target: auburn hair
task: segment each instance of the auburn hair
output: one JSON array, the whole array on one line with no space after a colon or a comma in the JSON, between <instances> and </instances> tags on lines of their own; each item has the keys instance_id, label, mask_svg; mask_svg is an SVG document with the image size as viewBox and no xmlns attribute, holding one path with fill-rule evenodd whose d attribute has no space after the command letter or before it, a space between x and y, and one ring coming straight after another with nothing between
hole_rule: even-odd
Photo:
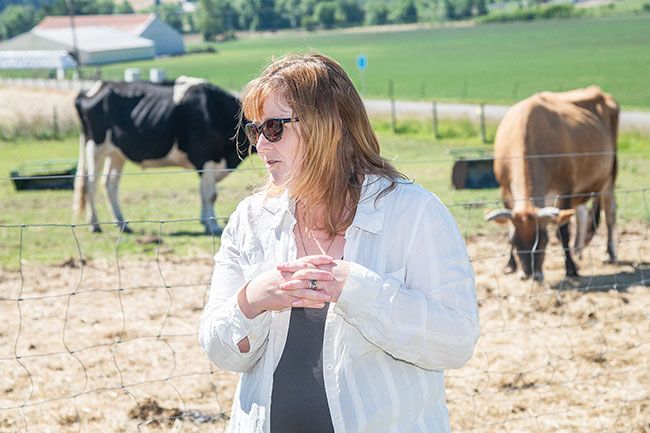
<instances>
[{"instance_id":1,"label":"auburn hair","mask_svg":"<svg viewBox=\"0 0 650 433\"><path fill-rule=\"evenodd\" d=\"M351 80L339 63L324 55L312 52L305 54L290 54L272 62L259 77L247 84L243 91L241 122L245 118L262 120L264 102L271 93L280 96L293 112L291 116L299 118L297 129L299 135L302 158L299 171L291 180L290 195L307 209L321 206L326 211L323 220L315 221L313 215L307 215L307 226L327 231L332 236L342 232L352 223L361 192L363 175L374 174L388 179L391 184L379 195L384 195L395 187L397 180L407 178L381 156L379 142L368 117L363 103ZM275 196L285 190L269 181L263 189L269 196Z\"/></svg>"}]
</instances>

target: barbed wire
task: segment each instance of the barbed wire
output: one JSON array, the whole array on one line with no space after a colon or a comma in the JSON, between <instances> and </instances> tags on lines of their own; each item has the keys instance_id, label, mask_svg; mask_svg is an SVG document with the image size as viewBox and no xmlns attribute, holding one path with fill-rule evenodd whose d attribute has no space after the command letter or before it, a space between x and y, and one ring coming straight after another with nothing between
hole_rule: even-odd
<instances>
[{"instance_id":1,"label":"barbed wire","mask_svg":"<svg viewBox=\"0 0 650 433\"><path fill-rule=\"evenodd\" d=\"M170 260L161 253L167 226L189 222L205 222L210 218L138 219L127 223L151 226L155 232L155 255L147 267L123 248L127 235L120 229L113 250L112 266L98 267L86 255L77 231L91 224L29 223L0 223L0 229L17 230L17 275L11 278L9 271L0 273L0 364L7 373L0 384L0 427L27 432L43 423L31 410L53 410L81 431L110 430L108 419L95 428L87 421L89 408L122 413L122 424L137 426L138 432L151 425L173 425L178 432L192 422L192 431L224 430L236 377L217 370L198 349L198 332L186 330L179 318L196 323L209 291L209 260L198 271L192 262L177 263L171 276L166 268ZM474 200L447 205L467 210L464 227L477 277L482 330L474 361L463 369L447 372L448 402L455 431L492 431L495 427L509 432L516 424L544 429L544 418L554 418L558 429L569 430L572 424L560 418L570 418L584 429L596 424L601 431L628 431L644 428L642 410L650 401L650 391L639 388L650 375L649 356L650 309L648 299L650 246L647 222L642 229L623 232L616 239L617 248L624 247L625 266L622 259L606 271L594 263L593 251L606 247L605 239L595 238L584 251L586 277L542 284L501 274L499 267L511 254L505 236L468 235L474 222L471 212L500 201L496 200ZM24 263L27 229L34 227L69 231L76 252L68 279L46 275L43 288L34 275L37 268L54 269L58 267ZM641 196L645 221L650 220L647 198L648 187L615 190L620 202L619 214L624 215L630 196ZM35 332L32 315L37 307L41 318L51 317L59 331ZM97 326L87 336L82 325L85 315L93 314ZM142 319L133 312L147 308L151 303L157 319ZM107 402L99 397L105 392L122 393L131 406L114 398ZM562 245L547 245L549 260L563 255ZM46 365L45 382L52 382L54 387L45 393L40 365ZM558 198L595 197L603 193L558 195ZM574 404L558 407L548 401L567 398ZM55 358L70 358L66 366L57 371ZM103 322L102 308L109 310L112 322ZM156 368L150 356L169 361ZM105 383L96 379L98 365L106 378ZM211 238L212 256L216 252L217 234ZM562 345L556 348L550 339L559 335ZM40 342L59 338L56 347ZM112 295L114 310L104 305ZM17 313L16 321L8 319L13 308ZM102 225L121 225L116 221L102 221ZM612 422L599 415L612 412ZM131 281L135 274L146 283ZM202 275L194 281L187 278L192 274ZM595 388L603 399L593 399ZM641 411L640 417L623 415ZM135 374L152 368L150 374ZM226 217L213 220L226 223ZM145 349L155 342L155 349ZM93 398L93 405L83 398Z\"/></svg>"}]
</instances>

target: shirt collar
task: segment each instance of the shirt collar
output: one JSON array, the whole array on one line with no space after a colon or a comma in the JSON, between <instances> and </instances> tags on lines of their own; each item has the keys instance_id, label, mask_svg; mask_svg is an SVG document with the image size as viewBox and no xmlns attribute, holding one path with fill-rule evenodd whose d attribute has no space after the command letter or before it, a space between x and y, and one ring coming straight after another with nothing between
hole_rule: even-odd
<instances>
[{"instance_id":1,"label":"shirt collar","mask_svg":"<svg viewBox=\"0 0 650 433\"><path fill-rule=\"evenodd\" d=\"M378 194L386 188L389 184L389 180L377 175L370 174L365 176L362 188L360 199L352 225L366 231L376 234L381 234L383 230L385 208L383 199L376 200ZM267 197L264 201L263 208L271 214L269 217L269 225L271 229L275 229L279 228L285 217L289 217L291 221L295 221L295 200L289 196L288 191L285 190L282 194L276 197Z\"/></svg>"}]
</instances>

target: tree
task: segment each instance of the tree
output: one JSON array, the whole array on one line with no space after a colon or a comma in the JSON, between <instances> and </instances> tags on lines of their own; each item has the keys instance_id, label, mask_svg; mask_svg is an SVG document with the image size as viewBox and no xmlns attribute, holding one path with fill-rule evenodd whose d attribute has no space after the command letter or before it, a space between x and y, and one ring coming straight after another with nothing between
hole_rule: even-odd
<instances>
[{"instance_id":1,"label":"tree","mask_svg":"<svg viewBox=\"0 0 650 433\"><path fill-rule=\"evenodd\" d=\"M367 24L372 25L382 25L388 23L388 16L390 11L388 6L385 0L368 0L366 5L366 9L365 20Z\"/></svg>"},{"instance_id":2,"label":"tree","mask_svg":"<svg viewBox=\"0 0 650 433\"><path fill-rule=\"evenodd\" d=\"M157 13L162 20L178 31L182 33L183 31L183 13L181 8L178 4L170 3L159 4Z\"/></svg>"},{"instance_id":3,"label":"tree","mask_svg":"<svg viewBox=\"0 0 650 433\"><path fill-rule=\"evenodd\" d=\"M332 1L326 1L317 4L314 10L314 16L315 20L328 29L332 28L336 23L336 16L337 8L336 4Z\"/></svg>"},{"instance_id":4,"label":"tree","mask_svg":"<svg viewBox=\"0 0 650 433\"><path fill-rule=\"evenodd\" d=\"M289 27L293 28L297 28L301 25L303 18L306 14L305 7L304 8L305 2L301 0L276 0L274 7L276 14L288 23ZM310 10L307 15L311 15L314 10Z\"/></svg>"},{"instance_id":5,"label":"tree","mask_svg":"<svg viewBox=\"0 0 650 433\"><path fill-rule=\"evenodd\" d=\"M446 19L451 20L455 20L459 18L457 13L456 10L456 5L450 0L444 0L445 16Z\"/></svg>"},{"instance_id":6,"label":"tree","mask_svg":"<svg viewBox=\"0 0 650 433\"><path fill-rule=\"evenodd\" d=\"M113 0L74 0L74 15L113 14L115 7ZM68 0L54 0L50 5L46 5L43 9L46 15L69 15Z\"/></svg>"},{"instance_id":7,"label":"tree","mask_svg":"<svg viewBox=\"0 0 650 433\"><path fill-rule=\"evenodd\" d=\"M248 29L252 31L261 30L274 30L283 27L288 27L289 23L280 16L276 11L274 0L233 0L233 6L239 17L239 24L241 28Z\"/></svg>"},{"instance_id":8,"label":"tree","mask_svg":"<svg viewBox=\"0 0 650 433\"><path fill-rule=\"evenodd\" d=\"M127 0L124 0L120 3L115 5L115 13L118 14L130 14L134 13L134 10L130 4Z\"/></svg>"},{"instance_id":9,"label":"tree","mask_svg":"<svg viewBox=\"0 0 650 433\"><path fill-rule=\"evenodd\" d=\"M0 14L0 39L7 39L30 30L41 18L34 7L30 5L8 5Z\"/></svg>"},{"instance_id":10,"label":"tree","mask_svg":"<svg viewBox=\"0 0 650 433\"><path fill-rule=\"evenodd\" d=\"M417 10L415 5L414 0L401 0L394 5L392 12L390 15L390 20L395 23L412 23L417 22L418 18Z\"/></svg>"},{"instance_id":11,"label":"tree","mask_svg":"<svg viewBox=\"0 0 650 433\"><path fill-rule=\"evenodd\" d=\"M476 12L477 15L487 15L488 11L487 7L486 0L475 0Z\"/></svg>"},{"instance_id":12,"label":"tree","mask_svg":"<svg viewBox=\"0 0 650 433\"><path fill-rule=\"evenodd\" d=\"M364 11L359 2L355 0L336 0L337 12L337 21L341 22L343 25L350 26L359 25L363 23L365 16Z\"/></svg>"},{"instance_id":13,"label":"tree","mask_svg":"<svg viewBox=\"0 0 650 433\"><path fill-rule=\"evenodd\" d=\"M199 0L196 23L197 28L202 35L205 41L213 41L217 35L225 33L226 28L225 28L224 3L222 0Z\"/></svg>"}]
</instances>

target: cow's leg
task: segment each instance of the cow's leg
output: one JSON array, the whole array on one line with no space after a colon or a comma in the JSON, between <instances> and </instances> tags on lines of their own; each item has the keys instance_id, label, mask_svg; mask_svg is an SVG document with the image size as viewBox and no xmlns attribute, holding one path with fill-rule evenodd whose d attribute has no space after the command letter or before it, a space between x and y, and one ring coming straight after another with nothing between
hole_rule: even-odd
<instances>
[{"instance_id":1,"label":"cow's leg","mask_svg":"<svg viewBox=\"0 0 650 433\"><path fill-rule=\"evenodd\" d=\"M582 204L575 207L576 223L576 236L574 244L574 253L578 255L579 258L582 258L582 252L585 247L586 243L587 233L589 226L589 212L587 208L586 204Z\"/></svg>"},{"instance_id":2,"label":"cow's leg","mask_svg":"<svg viewBox=\"0 0 650 433\"><path fill-rule=\"evenodd\" d=\"M591 241L597 230L600 222L600 210L601 204L600 197L597 196L592 199L592 205L589 213L588 222L588 229L585 242L585 245L588 245Z\"/></svg>"},{"instance_id":3,"label":"cow's leg","mask_svg":"<svg viewBox=\"0 0 650 433\"><path fill-rule=\"evenodd\" d=\"M511 274L517 271L517 264L514 255L514 246L511 246L510 255L508 262L504 268L503 272L506 274Z\"/></svg>"},{"instance_id":4,"label":"cow's leg","mask_svg":"<svg viewBox=\"0 0 650 433\"><path fill-rule=\"evenodd\" d=\"M119 205L118 196L118 189L122 171L125 161L125 160L117 151L112 151L106 160L104 183L113 213L115 219L118 223L118 225L124 233L132 233L131 228L125 223L124 218Z\"/></svg>"},{"instance_id":5,"label":"cow's leg","mask_svg":"<svg viewBox=\"0 0 650 433\"><path fill-rule=\"evenodd\" d=\"M569 223L560 226L557 231L557 235L561 242L564 251L565 259L566 277L577 277L578 275L577 268L571 256L570 245L570 238Z\"/></svg>"},{"instance_id":6,"label":"cow's leg","mask_svg":"<svg viewBox=\"0 0 650 433\"><path fill-rule=\"evenodd\" d=\"M616 223L616 203L613 185L611 185L601 196L602 205L605 212L605 216L607 228L607 251L608 255L607 262L612 263L616 263L617 259L615 241L615 236L614 232Z\"/></svg>"},{"instance_id":7,"label":"cow's leg","mask_svg":"<svg viewBox=\"0 0 650 433\"><path fill-rule=\"evenodd\" d=\"M98 222L95 200L97 188L97 176L100 174L98 170L101 168L101 163L106 154L106 146L96 144L93 140L89 140L85 148L86 153L85 158L87 162L87 178L84 184L85 194L87 201L87 216L92 232L102 232L101 227Z\"/></svg>"},{"instance_id":8,"label":"cow's leg","mask_svg":"<svg viewBox=\"0 0 650 433\"><path fill-rule=\"evenodd\" d=\"M202 223L205 227L206 234L216 235L220 235L222 230L217 221L214 209L214 205L217 197L217 192L216 183L224 177L228 172L224 170L226 163L217 163L213 161L208 161L203 165L202 169L200 189L201 191L201 219Z\"/></svg>"}]
</instances>

